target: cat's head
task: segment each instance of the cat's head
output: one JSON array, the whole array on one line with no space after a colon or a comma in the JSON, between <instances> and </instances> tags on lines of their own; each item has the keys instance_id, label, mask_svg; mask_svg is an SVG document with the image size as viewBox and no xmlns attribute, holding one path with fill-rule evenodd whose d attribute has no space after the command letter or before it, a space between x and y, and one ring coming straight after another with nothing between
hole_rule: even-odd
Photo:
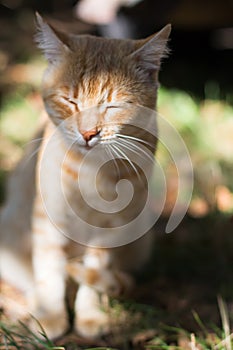
<instances>
[{"instance_id":1,"label":"cat's head","mask_svg":"<svg viewBox=\"0 0 233 350\"><path fill-rule=\"evenodd\" d=\"M167 52L166 44L171 28L169 24L159 32L145 39L139 40L126 40L101 38L88 35L77 35L62 33L48 24L37 14L38 32L36 38L38 45L43 51L49 63L43 81L42 92L47 112L56 126L65 120L71 120L67 125L67 132L79 146L88 149L98 143L110 140L122 131L132 118L134 107L140 106L155 110L158 82L158 73L160 66L161 58L165 56Z\"/></svg>"}]
</instances>

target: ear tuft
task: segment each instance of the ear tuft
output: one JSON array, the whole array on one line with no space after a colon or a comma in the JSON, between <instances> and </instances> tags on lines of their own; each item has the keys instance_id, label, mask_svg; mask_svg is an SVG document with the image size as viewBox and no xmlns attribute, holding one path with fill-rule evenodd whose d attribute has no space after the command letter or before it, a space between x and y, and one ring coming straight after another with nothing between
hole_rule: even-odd
<instances>
[{"instance_id":1,"label":"ear tuft","mask_svg":"<svg viewBox=\"0 0 233 350\"><path fill-rule=\"evenodd\" d=\"M171 26L172 25L168 24L161 30L155 34L143 40L139 40L137 44L137 49L131 55L131 57L138 61L142 69L150 71L154 71L160 68L161 59L167 55L169 51L167 47L167 43L171 30Z\"/></svg>"},{"instance_id":2,"label":"ear tuft","mask_svg":"<svg viewBox=\"0 0 233 350\"><path fill-rule=\"evenodd\" d=\"M38 47L43 51L46 58L50 63L53 63L59 61L64 53L65 50L69 50L67 46L63 43L58 34L50 25L45 22L38 12L36 12L36 22L37 32L35 35L35 43L36 41Z\"/></svg>"}]
</instances>

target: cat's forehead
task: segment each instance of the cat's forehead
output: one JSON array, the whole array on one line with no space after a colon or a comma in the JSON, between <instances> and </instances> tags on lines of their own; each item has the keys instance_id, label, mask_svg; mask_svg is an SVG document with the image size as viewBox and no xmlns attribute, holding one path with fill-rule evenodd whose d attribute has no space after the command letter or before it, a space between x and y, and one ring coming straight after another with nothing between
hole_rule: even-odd
<instances>
[{"instance_id":1,"label":"cat's forehead","mask_svg":"<svg viewBox=\"0 0 233 350\"><path fill-rule=\"evenodd\" d=\"M132 52L135 47L135 41L128 39L117 39L98 37L90 35L81 35L72 37L73 47L77 53L92 53L96 55L101 53L106 56L113 57L117 54L117 56L123 56Z\"/></svg>"},{"instance_id":2,"label":"cat's forehead","mask_svg":"<svg viewBox=\"0 0 233 350\"><path fill-rule=\"evenodd\" d=\"M129 41L128 46L126 41L97 38L89 36L84 36L81 41L79 40L73 48L69 55L69 59L66 63L66 69L64 70L64 74L71 84L75 86L79 93L90 97L98 95L106 99L106 96L111 96L111 100L114 97L113 90L121 90L128 85L130 78L127 55L132 49L130 42Z\"/></svg>"},{"instance_id":3,"label":"cat's forehead","mask_svg":"<svg viewBox=\"0 0 233 350\"><path fill-rule=\"evenodd\" d=\"M108 72L112 73L114 69L116 74L118 70L124 69L128 61L127 58L133 50L133 45L132 41L128 40L111 39L101 38L84 35L84 36L79 37L73 41L72 49L70 53L70 57L74 65L77 65L77 68L83 71L95 72L96 70Z\"/></svg>"}]
</instances>

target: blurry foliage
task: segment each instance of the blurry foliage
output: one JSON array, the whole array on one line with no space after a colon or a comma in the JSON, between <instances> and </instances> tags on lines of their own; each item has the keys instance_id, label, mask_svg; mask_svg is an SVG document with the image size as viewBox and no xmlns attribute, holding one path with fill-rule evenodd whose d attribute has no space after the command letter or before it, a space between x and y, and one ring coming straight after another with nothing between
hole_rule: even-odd
<instances>
[{"instance_id":1,"label":"blurry foliage","mask_svg":"<svg viewBox=\"0 0 233 350\"><path fill-rule=\"evenodd\" d=\"M205 161L209 159L214 161L230 163L232 162L233 141L231 136L233 131L233 108L224 101L214 100L206 100L199 102L194 100L191 96L186 93L181 91L161 89L159 96L159 112L173 124L175 128L179 131L185 142L189 150L193 160Z\"/></svg>"},{"instance_id":2,"label":"blurry foliage","mask_svg":"<svg viewBox=\"0 0 233 350\"><path fill-rule=\"evenodd\" d=\"M35 128L35 124L38 117L38 111L35 110L30 100L33 96L27 96L27 98L19 94L13 94L13 96L9 96L8 100L3 104L3 109L1 117L1 133L11 141L12 143L22 145L32 135Z\"/></svg>"},{"instance_id":3,"label":"blurry foliage","mask_svg":"<svg viewBox=\"0 0 233 350\"><path fill-rule=\"evenodd\" d=\"M158 107L159 113L173 125L180 134L185 142L191 156L194 170L195 184L192 204L190 212L196 216L207 214L210 210L217 209L224 212L231 212L233 208L233 188L232 177L233 165L232 161L233 147L233 107L226 102L216 99L218 95L217 85L210 82L206 84L206 96L213 96L212 100L207 98L203 101L196 100L189 94L183 91L169 90L162 87L159 92ZM27 64L20 64L10 65L1 79L1 83L7 85L7 92L3 96L0 123L0 159L2 172L10 170L15 164L22 153L22 148L32 137L43 109L39 88L41 79L45 65L44 61L34 56ZM157 158L167 170L167 181L174 179L174 170L171 166L171 159L165 147L160 144L158 148ZM170 194L168 185L168 196L171 203L167 203L168 208L171 208L176 196ZM174 180L170 192L174 190L175 184Z\"/></svg>"},{"instance_id":4,"label":"blurry foliage","mask_svg":"<svg viewBox=\"0 0 233 350\"><path fill-rule=\"evenodd\" d=\"M232 180L233 166L232 156L233 152L233 107L224 101L211 99L207 99L203 101L196 100L186 92L174 90L167 90L163 88L159 92L158 108L159 112L173 125L180 134L185 142L190 154L193 163L195 184L194 185L193 202L191 205L191 213L198 216L206 213L211 209L216 209L226 212L232 212L233 208L233 184ZM161 156L159 147L157 157ZM165 154L162 148L162 160ZM166 157L165 161L169 159Z\"/></svg>"}]
</instances>

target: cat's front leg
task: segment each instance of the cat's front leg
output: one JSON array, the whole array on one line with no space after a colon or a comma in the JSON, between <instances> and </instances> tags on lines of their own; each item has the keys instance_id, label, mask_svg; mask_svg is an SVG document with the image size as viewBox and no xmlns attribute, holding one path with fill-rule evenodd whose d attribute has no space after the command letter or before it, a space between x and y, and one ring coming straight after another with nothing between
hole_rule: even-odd
<instances>
[{"instance_id":1,"label":"cat's front leg","mask_svg":"<svg viewBox=\"0 0 233 350\"><path fill-rule=\"evenodd\" d=\"M82 274L83 276L81 283L78 290L75 302L75 330L81 335L85 337L97 338L104 334L109 332L110 328L110 322L108 313L103 304L103 300L108 298L105 293L100 293L97 289L93 288L92 282L100 277L101 273L101 269L105 269L109 267L111 263L111 256L107 250L97 249L87 249L87 250L83 258L83 265L74 265L69 267L76 269L72 273L77 273L78 279ZM92 274L88 273L92 270Z\"/></svg>"},{"instance_id":2,"label":"cat's front leg","mask_svg":"<svg viewBox=\"0 0 233 350\"><path fill-rule=\"evenodd\" d=\"M65 304L65 288L66 274L65 270L66 258L64 250L66 243L66 239L51 222L45 213L38 200L35 206L33 225L33 257L34 283L34 296L32 312L33 315L39 322L44 329L47 335L51 338L56 338L63 334L68 329L68 319ZM31 327L39 329L38 325L34 321Z\"/></svg>"},{"instance_id":3,"label":"cat's front leg","mask_svg":"<svg viewBox=\"0 0 233 350\"><path fill-rule=\"evenodd\" d=\"M74 280L78 282L80 286L77 295L75 303L75 328L77 332L83 336L96 338L109 332L111 323L107 306L108 306L108 296L117 296L129 290L133 283L131 276L121 271L114 269L112 258L112 251L109 249L102 249L88 248L83 258L83 262L72 261L67 266L67 272Z\"/></svg>"},{"instance_id":4,"label":"cat's front leg","mask_svg":"<svg viewBox=\"0 0 233 350\"><path fill-rule=\"evenodd\" d=\"M105 299L106 295L101 294L91 287L87 285L83 284L79 286L75 302L75 322L74 327L77 333L84 337L91 338L98 338L102 335L108 333L110 329L110 319L108 313L103 304L103 300Z\"/></svg>"}]
</instances>

